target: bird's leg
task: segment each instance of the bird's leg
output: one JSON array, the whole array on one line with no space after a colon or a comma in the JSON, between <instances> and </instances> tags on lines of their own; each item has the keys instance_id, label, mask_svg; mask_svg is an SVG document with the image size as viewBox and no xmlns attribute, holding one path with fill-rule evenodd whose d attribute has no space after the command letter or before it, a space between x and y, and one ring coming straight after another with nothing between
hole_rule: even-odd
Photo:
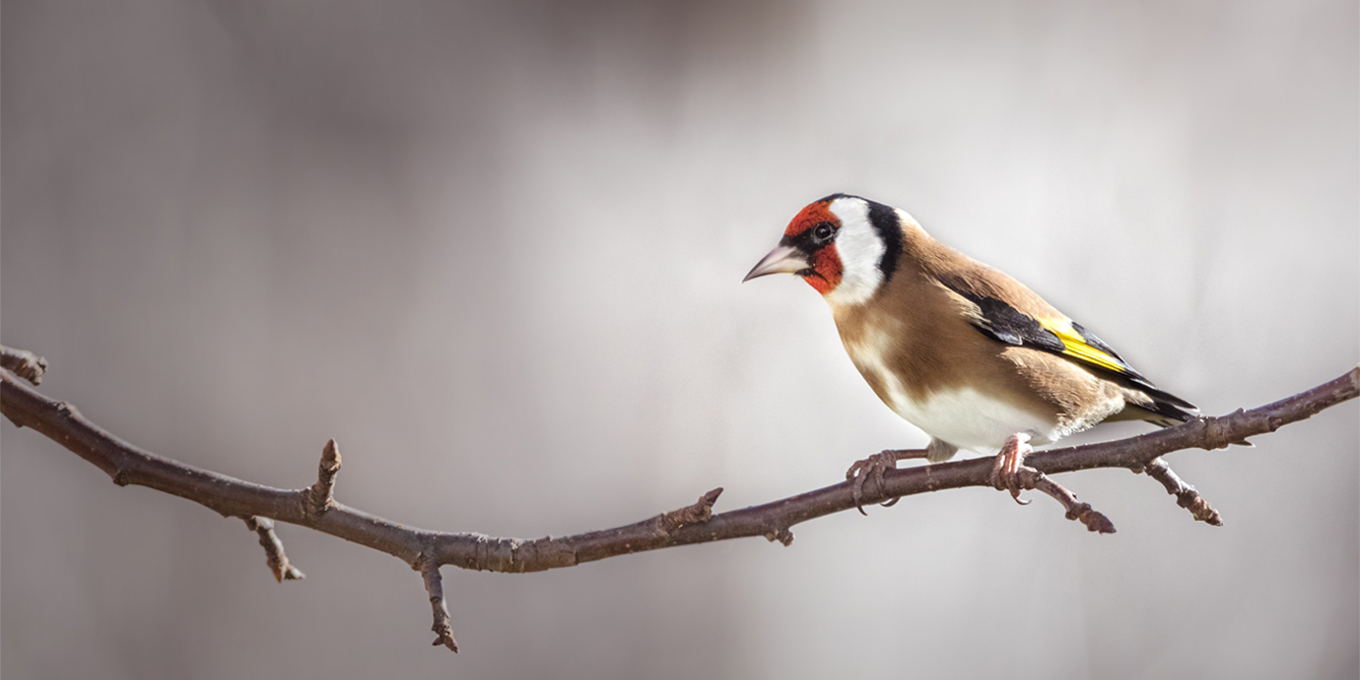
<instances>
[{"instance_id":1,"label":"bird's leg","mask_svg":"<svg viewBox=\"0 0 1360 680\"><path fill-rule=\"evenodd\" d=\"M1030 501L1023 501L1019 498L1021 490L1025 488L1019 474L1023 467L1024 459L1033 450L1029 443L1030 435L1023 433L1016 433L1008 438L996 457L991 479L992 485L999 490L1008 490L1016 502L1024 506Z\"/></svg>"},{"instance_id":2,"label":"bird's leg","mask_svg":"<svg viewBox=\"0 0 1360 680\"><path fill-rule=\"evenodd\" d=\"M928 454L927 449L910 449L908 450L884 450L865 459L856 461L846 473L846 480L853 480L852 493L856 507L861 514L867 515L862 507L862 491L866 478L872 475L880 492L884 489L884 471L896 469L896 461L913 458L926 458ZM899 500L895 498L881 503L885 507L890 507Z\"/></svg>"},{"instance_id":3,"label":"bird's leg","mask_svg":"<svg viewBox=\"0 0 1360 680\"><path fill-rule=\"evenodd\" d=\"M997 454L991 480L992 485L999 490L1008 490L1017 503L1027 505L1030 501L1021 501L1018 496L1023 489L1035 489L1053 498L1063 505L1068 519L1081 521L1091 532L1114 533L1115 529L1110 520L1101 513L1093 509L1089 503L1079 502L1074 494L1035 468L1024 465L1024 459L1032 449L1028 442L1030 437L1022 432L1008 438L1001 451Z\"/></svg>"}]
</instances>

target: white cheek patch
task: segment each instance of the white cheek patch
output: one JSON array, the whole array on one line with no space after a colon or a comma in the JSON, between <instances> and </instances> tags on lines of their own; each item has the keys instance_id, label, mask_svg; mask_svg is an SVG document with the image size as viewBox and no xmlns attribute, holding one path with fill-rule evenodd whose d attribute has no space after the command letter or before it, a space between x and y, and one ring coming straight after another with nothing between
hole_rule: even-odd
<instances>
[{"instance_id":1,"label":"white cheek patch","mask_svg":"<svg viewBox=\"0 0 1360 680\"><path fill-rule=\"evenodd\" d=\"M884 278L879 263L885 251L885 245L868 218L869 206L863 199L846 197L837 199L830 204L829 209L839 219L841 226L836 236L834 243L842 265L842 277L840 283L825 295L825 299L833 306L848 306L862 304L870 299L882 283Z\"/></svg>"}]
</instances>

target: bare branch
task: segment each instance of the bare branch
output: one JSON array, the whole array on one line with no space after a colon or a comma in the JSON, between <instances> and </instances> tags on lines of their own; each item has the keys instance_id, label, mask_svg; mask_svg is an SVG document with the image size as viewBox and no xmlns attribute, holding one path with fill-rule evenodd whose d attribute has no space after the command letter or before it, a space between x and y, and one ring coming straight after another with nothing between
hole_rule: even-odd
<instances>
[{"instance_id":1,"label":"bare branch","mask_svg":"<svg viewBox=\"0 0 1360 680\"><path fill-rule=\"evenodd\" d=\"M313 486L305 490L304 508L310 516L320 516L334 505L333 491L337 474L341 467L341 459L336 441L332 439L327 442L324 448L318 471L318 480Z\"/></svg>"},{"instance_id":2,"label":"bare branch","mask_svg":"<svg viewBox=\"0 0 1360 680\"><path fill-rule=\"evenodd\" d=\"M695 504L663 514L659 518L661 532L667 533L689 525L707 522L712 516L712 508L716 501L723 491L723 487L718 487L702 495Z\"/></svg>"},{"instance_id":3,"label":"bare branch","mask_svg":"<svg viewBox=\"0 0 1360 680\"><path fill-rule=\"evenodd\" d=\"M275 532L275 526L272 520L265 517L250 516L242 518L249 529L258 533L259 542L266 552L267 563L278 582L285 580L302 580L306 575L290 563L285 553L283 544Z\"/></svg>"},{"instance_id":4,"label":"bare branch","mask_svg":"<svg viewBox=\"0 0 1360 680\"><path fill-rule=\"evenodd\" d=\"M302 489L280 489L248 482L151 454L120 439L94 424L69 405L46 397L5 370L0 370L0 412L16 424L38 431L104 471L119 485L137 484L192 500L225 516L271 518L330 534L392 555L423 572L430 587L429 566L452 565L466 569L519 573L565 567L633 552L759 535L787 544L792 541L791 526L856 506L851 480L768 503L714 515L711 510L719 489L703 496L697 504L625 526L562 537L530 539L498 538L476 533L446 533L413 528L348 507L332 499L334 479L340 463L337 448L328 444L315 485ZM1119 467L1142 472L1167 453L1188 448L1216 449L1306 418L1360 394L1360 369L1353 369L1337 379L1291 397L1254 409L1217 417L1202 417L1177 427L1127 439L1035 452L1026 457L1025 464L1034 470L1033 487L1055 497L1067 508L1068 516L1099 532L1110 522L1044 476L1086 469ZM880 484L864 485L860 500L867 503L952 488L991 485L992 458L983 458L885 471Z\"/></svg>"},{"instance_id":5,"label":"bare branch","mask_svg":"<svg viewBox=\"0 0 1360 680\"><path fill-rule=\"evenodd\" d=\"M1196 520L1205 522L1213 526L1223 526L1220 513L1209 505L1207 500L1203 498L1195 488L1182 480L1162 458L1156 458L1149 463L1143 471L1164 486L1169 493L1177 497L1178 505L1189 510Z\"/></svg>"},{"instance_id":6,"label":"bare branch","mask_svg":"<svg viewBox=\"0 0 1360 680\"><path fill-rule=\"evenodd\" d=\"M1111 521L1101 513L1093 509L1090 504L1077 501L1076 495L1041 472L1024 465L1020 470L1019 475L1024 488L1038 490L1052 497L1065 507L1067 520L1080 520L1091 532L1111 534L1116 532Z\"/></svg>"},{"instance_id":7,"label":"bare branch","mask_svg":"<svg viewBox=\"0 0 1360 680\"><path fill-rule=\"evenodd\" d=\"M0 366L35 385L40 385L48 364L45 359L29 351L0 346Z\"/></svg>"},{"instance_id":8,"label":"bare branch","mask_svg":"<svg viewBox=\"0 0 1360 680\"><path fill-rule=\"evenodd\" d=\"M459 650L456 641L453 636L450 620L450 616L443 593L440 566L437 562L422 556L417 562L417 566L423 577L433 614L433 621L432 630L437 636L432 646L444 645L456 654Z\"/></svg>"}]
</instances>

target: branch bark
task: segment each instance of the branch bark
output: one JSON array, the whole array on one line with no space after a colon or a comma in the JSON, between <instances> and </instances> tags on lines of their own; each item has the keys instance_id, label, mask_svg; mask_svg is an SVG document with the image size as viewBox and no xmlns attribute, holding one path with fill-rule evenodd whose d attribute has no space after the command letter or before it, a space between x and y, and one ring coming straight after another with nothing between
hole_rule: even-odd
<instances>
[{"instance_id":1,"label":"branch bark","mask_svg":"<svg viewBox=\"0 0 1360 680\"><path fill-rule=\"evenodd\" d=\"M257 533L261 547L266 551L267 564L277 581L290 580L301 580L306 576L287 559L282 542L276 534L274 521L266 517L251 516L243 518L248 528Z\"/></svg>"},{"instance_id":2,"label":"branch bark","mask_svg":"<svg viewBox=\"0 0 1360 680\"><path fill-rule=\"evenodd\" d=\"M1219 512L1213 508L1199 493L1194 487L1185 482L1160 458L1156 458L1147 465L1144 472L1164 486L1169 494L1176 496L1178 505L1189 510L1196 520L1205 522L1214 526L1222 526L1223 523Z\"/></svg>"},{"instance_id":3,"label":"branch bark","mask_svg":"<svg viewBox=\"0 0 1360 680\"><path fill-rule=\"evenodd\" d=\"M45 359L29 351L14 349L0 346L0 368L10 371L35 385L40 385L48 365Z\"/></svg>"},{"instance_id":4,"label":"branch bark","mask_svg":"<svg viewBox=\"0 0 1360 680\"><path fill-rule=\"evenodd\" d=\"M438 646L443 645L455 653L459 651L457 643L453 636L450 618L443 592L440 565L433 560L422 557L417 560L416 568L421 572L429 598L433 615L433 623L431 630L436 633L436 637L431 646Z\"/></svg>"},{"instance_id":5,"label":"branch bark","mask_svg":"<svg viewBox=\"0 0 1360 680\"><path fill-rule=\"evenodd\" d=\"M443 597L437 567L449 564L463 569L520 573L566 567L615 556L668 547L754 536L791 543L793 525L856 507L852 481L848 481L760 505L713 515L711 509L721 488L704 495L698 503L633 524L568 536L522 539L418 529L363 512L333 500L332 493L341 460L333 441L327 444L316 484L304 489L283 489L259 485L161 457L129 444L91 422L69 404L50 399L20 380L7 367L39 363L40 359L24 361L21 352L0 347L5 370L0 370L0 412L16 425L34 429L104 471L116 484L144 486L197 502L227 517L268 518L313 529L393 555L423 573L435 612L437 643L453 648L451 629L446 642L440 625ZM1188 448L1214 449L1297 422L1360 394L1360 367L1325 384L1265 406L1220 417L1202 417L1178 427L1121 440L1034 452L1024 462L1042 476L1095 468L1124 468L1149 474L1163 483L1185 505L1200 496L1158 463L1161 455ZM889 471L863 488L863 502L870 503L944 489L991 485L992 458L980 458ZM1057 497L1073 519L1080 519L1094 531L1103 527L1089 506ZM1210 522L1208 513L1191 507L1197 518Z\"/></svg>"}]
</instances>

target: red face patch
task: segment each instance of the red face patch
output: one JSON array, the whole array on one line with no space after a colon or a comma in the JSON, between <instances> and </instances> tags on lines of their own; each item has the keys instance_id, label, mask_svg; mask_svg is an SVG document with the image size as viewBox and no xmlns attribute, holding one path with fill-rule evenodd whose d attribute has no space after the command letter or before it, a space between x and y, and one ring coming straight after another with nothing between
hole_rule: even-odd
<instances>
[{"instance_id":1,"label":"red face patch","mask_svg":"<svg viewBox=\"0 0 1360 680\"><path fill-rule=\"evenodd\" d=\"M786 229L785 235L791 237L797 236L820 223L827 222L839 227L839 220L829 209L830 201L825 202L818 202L810 204L803 209L795 216Z\"/></svg>"},{"instance_id":2,"label":"red face patch","mask_svg":"<svg viewBox=\"0 0 1360 680\"><path fill-rule=\"evenodd\" d=\"M842 264L834 243L824 246L813 255L813 272L803 278L816 290L824 295L831 291L840 283L843 269Z\"/></svg>"},{"instance_id":3,"label":"red face patch","mask_svg":"<svg viewBox=\"0 0 1360 680\"><path fill-rule=\"evenodd\" d=\"M810 231L820 225L828 222L833 228L839 228L840 224L839 219L829 209L830 201L820 201L808 205L797 214L787 227L784 242L795 245L807 255L811 264L810 271L803 278L820 293L825 294L832 290L840 283L843 269L839 255L833 242L816 241Z\"/></svg>"}]
</instances>

